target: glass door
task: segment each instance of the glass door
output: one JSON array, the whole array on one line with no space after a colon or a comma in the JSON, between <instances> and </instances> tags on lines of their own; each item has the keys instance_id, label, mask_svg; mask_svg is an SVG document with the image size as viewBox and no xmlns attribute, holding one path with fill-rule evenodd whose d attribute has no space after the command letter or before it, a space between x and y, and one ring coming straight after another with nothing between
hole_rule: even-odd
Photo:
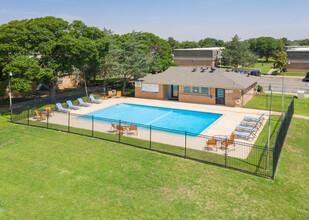
<instances>
[{"instance_id":1,"label":"glass door","mask_svg":"<svg viewBox=\"0 0 309 220\"><path fill-rule=\"evenodd\" d=\"M216 104L220 104L225 105L225 89L216 89Z\"/></svg>"}]
</instances>

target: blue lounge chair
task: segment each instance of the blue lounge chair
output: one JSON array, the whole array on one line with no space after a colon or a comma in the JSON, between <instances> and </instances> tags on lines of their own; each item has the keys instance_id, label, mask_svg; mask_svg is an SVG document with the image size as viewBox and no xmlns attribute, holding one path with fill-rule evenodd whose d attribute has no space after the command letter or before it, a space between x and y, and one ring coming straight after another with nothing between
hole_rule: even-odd
<instances>
[{"instance_id":1,"label":"blue lounge chair","mask_svg":"<svg viewBox=\"0 0 309 220\"><path fill-rule=\"evenodd\" d=\"M256 126L254 127L241 126L237 126L235 130L240 131L249 132L253 131L256 132L258 130Z\"/></svg>"},{"instance_id":2,"label":"blue lounge chair","mask_svg":"<svg viewBox=\"0 0 309 220\"><path fill-rule=\"evenodd\" d=\"M96 103L100 103L103 101L101 100L96 100L93 96L93 95L88 96L90 97L91 101L92 102Z\"/></svg>"},{"instance_id":3,"label":"blue lounge chair","mask_svg":"<svg viewBox=\"0 0 309 220\"><path fill-rule=\"evenodd\" d=\"M78 109L81 107L73 105L73 103L69 100L68 99L67 103L69 107L70 108L74 109Z\"/></svg>"},{"instance_id":4,"label":"blue lounge chair","mask_svg":"<svg viewBox=\"0 0 309 220\"><path fill-rule=\"evenodd\" d=\"M79 104L83 106L90 106L91 104L90 103L86 103L81 99L83 98L78 98Z\"/></svg>"},{"instance_id":5,"label":"blue lounge chair","mask_svg":"<svg viewBox=\"0 0 309 220\"><path fill-rule=\"evenodd\" d=\"M255 122L251 121L244 121L246 120L241 121L240 125L246 126L249 127L249 126L251 127L255 127L259 128L262 123L263 119L262 118L260 119L259 120Z\"/></svg>"},{"instance_id":6,"label":"blue lounge chair","mask_svg":"<svg viewBox=\"0 0 309 220\"><path fill-rule=\"evenodd\" d=\"M238 137L243 139L248 140L252 139L254 135L254 131L252 129L252 131L248 133L246 132L242 132L234 131L236 139Z\"/></svg>"},{"instance_id":7,"label":"blue lounge chair","mask_svg":"<svg viewBox=\"0 0 309 220\"><path fill-rule=\"evenodd\" d=\"M245 116L246 117L242 120L247 121L259 121L261 119L265 119L263 117L265 113L264 113L259 117Z\"/></svg>"},{"instance_id":8,"label":"blue lounge chair","mask_svg":"<svg viewBox=\"0 0 309 220\"><path fill-rule=\"evenodd\" d=\"M62 103L56 103L56 105L59 111L62 111L67 112L71 110L67 108L63 108L61 104Z\"/></svg>"}]
</instances>

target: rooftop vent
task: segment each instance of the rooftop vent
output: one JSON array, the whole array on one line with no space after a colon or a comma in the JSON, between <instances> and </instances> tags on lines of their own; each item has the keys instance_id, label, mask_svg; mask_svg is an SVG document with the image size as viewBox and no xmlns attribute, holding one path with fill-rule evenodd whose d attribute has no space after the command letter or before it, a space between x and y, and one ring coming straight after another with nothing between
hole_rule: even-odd
<instances>
[{"instance_id":1,"label":"rooftop vent","mask_svg":"<svg viewBox=\"0 0 309 220\"><path fill-rule=\"evenodd\" d=\"M197 68L198 67L194 67L192 71L192 72L196 72Z\"/></svg>"},{"instance_id":2,"label":"rooftop vent","mask_svg":"<svg viewBox=\"0 0 309 220\"><path fill-rule=\"evenodd\" d=\"M208 68L202 67L201 67L201 72L206 72L204 71Z\"/></svg>"}]
</instances>

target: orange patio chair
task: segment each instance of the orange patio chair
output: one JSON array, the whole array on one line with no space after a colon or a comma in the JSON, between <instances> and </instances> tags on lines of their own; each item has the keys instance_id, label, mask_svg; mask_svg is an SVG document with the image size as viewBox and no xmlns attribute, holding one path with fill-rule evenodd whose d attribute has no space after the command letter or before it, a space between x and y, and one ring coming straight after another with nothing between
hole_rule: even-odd
<instances>
[{"instance_id":1,"label":"orange patio chair","mask_svg":"<svg viewBox=\"0 0 309 220\"><path fill-rule=\"evenodd\" d=\"M113 92L112 91L108 91L108 95L104 98L111 98L113 96Z\"/></svg>"},{"instance_id":2,"label":"orange patio chair","mask_svg":"<svg viewBox=\"0 0 309 220\"><path fill-rule=\"evenodd\" d=\"M35 119L40 120L46 119L48 117L44 114L40 113L36 110L35 111L35 115L36 113Z\"/></svg>"},{"instance_id":3,"label":"orange patio chair","mask_svg":"<svg viewBox=\"0 0 309 220\"><path fill-rule=\"evenodd\" d=\"M127 134L136 134L137 136L138 132L137 127L136 125L131 125L133 126L130 126L127 132Z\"/></svg>"},{"instance_id":4,"label":"orange patio chair","mask_svg":"<svg viewBox=\"0 0 309 220\"><path fill-rule=\"evenodd\" d=\"M51 111L51 107L47 107L46 106L45 111L48 117L49 115L49 117L53 115L54 115L54 111Z\"/></svg>"},{"instance_id":5,"label":"orange patio chair","mask_svg":"<svg viewBox=\"0 0 309 220\"><path fill-rule=\"evenodd\" d=\"M207 140L206 143L205 150L212 150L213 148L209 146L215 146L217 151L217 140L211 139L209 140Z\"/></svg>"},{"instance_id":6,"label":"orange patio chair","mask_svg":"<svg viewBox=\"0 0 309 220\"><path fill-rule=\"evenodd\" d=\"M115 97L119 98L120 96L121 98L122 92L121 91L117 91L117 93Z\"/></svg>"},{"instance_id":7,"label":"orange patio chair","mask_svg":"<svg viewBox=\"0 0 309 220\"><path fill-rule=\"evenodd\" d=\"M221 142L221 149L225 150L226 148L229 152L229 147L230 145L234 146L234 151L235 149L235 145L234 138L235 134L233 131L229 139L225 142L223 142L225 141Z\"/></svg>"}]
</instances>

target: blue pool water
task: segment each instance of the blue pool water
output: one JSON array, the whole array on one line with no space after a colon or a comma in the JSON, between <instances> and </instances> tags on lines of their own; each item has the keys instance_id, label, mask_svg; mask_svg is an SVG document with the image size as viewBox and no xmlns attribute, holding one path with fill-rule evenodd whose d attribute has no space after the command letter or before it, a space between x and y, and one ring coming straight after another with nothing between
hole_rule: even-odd
<instances>
[{"instance_id":1,"label":"blue pool water","mask_svg":"<svg viewBox=\"0 0 309 220\"><path fill-rule=\"evenodd\" d=\"M186 131L192 133L187 135L192 136L196 136L204 130L219 118L223 115L222 114L208 113L204 112L184 110L168 108L157 107L140 105L130 104L122 103L124 104L119 104L94 112L88 114L78 118L90 120L92 115L94 116L94 121L98 121L110 123L111 121L105 119L110 119L117 121L121 120L121 122L131 122L132 124L136 124L151 125L153 130L161 130L155 127L170 129L181 131ZM170 130L166 130L165 132L170 133L178 133Z\"/></svg>"}]
</instances>

